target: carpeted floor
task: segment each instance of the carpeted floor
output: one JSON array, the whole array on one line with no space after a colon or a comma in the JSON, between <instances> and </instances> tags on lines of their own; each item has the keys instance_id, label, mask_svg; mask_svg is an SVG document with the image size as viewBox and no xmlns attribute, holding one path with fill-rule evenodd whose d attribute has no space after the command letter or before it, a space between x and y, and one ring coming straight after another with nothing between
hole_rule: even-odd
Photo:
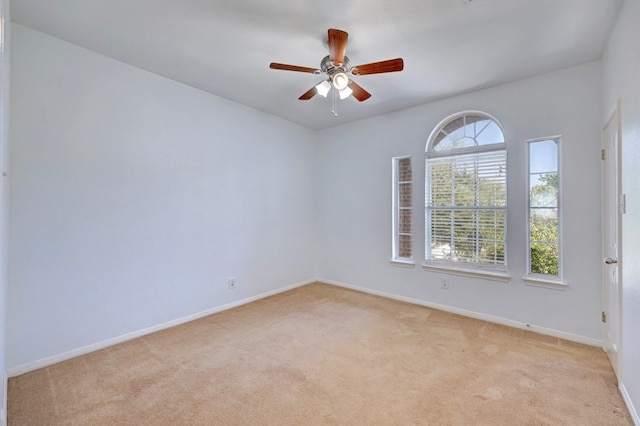
<instances>
[{"instance_id":1,"label":"carpeted floor","mask_svg":"<svg viewBox=\"0 0 640 426\"><path fill-rule=\"evenodd\" d=\"M488 425L632 425L617 386L605 354L600 349L322 284L313 284L10 379L8 394L8 425Z\"/></svg>"}]
</instances>

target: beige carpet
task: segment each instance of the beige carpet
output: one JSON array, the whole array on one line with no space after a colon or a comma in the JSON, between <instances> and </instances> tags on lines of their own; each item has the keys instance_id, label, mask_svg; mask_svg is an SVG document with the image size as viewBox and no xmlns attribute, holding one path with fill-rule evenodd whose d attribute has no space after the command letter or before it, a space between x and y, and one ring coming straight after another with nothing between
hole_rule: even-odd
<instances>
[{"instance_id":1,"label":"beige carpet","mask_svg":"<svg viewBox=\"0 0 640 426\"><path fill-rule=\"evenodd\" d=\"M10 425L390 425L628 425L632 423L615 383L615 378L604 353L600 349L326 285L314 284L10 379L8 394L8 419Z\"/></svg>"}]
</instances>

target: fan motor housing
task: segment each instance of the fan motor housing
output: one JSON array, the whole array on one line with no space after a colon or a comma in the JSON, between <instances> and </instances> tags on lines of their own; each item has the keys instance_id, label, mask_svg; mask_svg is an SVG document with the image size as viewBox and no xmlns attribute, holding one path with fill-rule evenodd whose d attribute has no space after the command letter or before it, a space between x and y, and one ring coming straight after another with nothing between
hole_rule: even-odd
<instances>
[{"instance_id":1,"label":"fan motor housing","mask_svg":"<svg viewBox=\"0 0 640 426\"><path fill-rule=\"evenodd\" d=\"M322 59L321 64L321 68L322 72L327 74L331 77L334 73L340 72L349 73L351 68L349 58L345 55L343 64L339 66L335 66L332 62L329 55L328 55Z\"/></svg>"}]
</instances>

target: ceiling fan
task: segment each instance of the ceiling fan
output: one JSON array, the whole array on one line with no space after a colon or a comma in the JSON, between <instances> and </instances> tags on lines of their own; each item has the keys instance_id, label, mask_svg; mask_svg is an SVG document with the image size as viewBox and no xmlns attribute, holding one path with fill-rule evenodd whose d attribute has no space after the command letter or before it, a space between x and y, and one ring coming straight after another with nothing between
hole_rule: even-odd
<instances>
[{"instance_id":1,"label":"ceiling fan","mask_svg":"<svg viewBox=\"0 0 640 426\"><path fill-rule=\"evenodd\" d=\"M270 66L271 69L310 73L315 74L325 74L327 78L307 91L298 98L302 100L308 100L318 93L325 98L330 90L334 87L334 104L335 102L335 92L339 95L340 99L344 99L352 95L361 102L372 96L348 76L357 76L402 71L404 66L403 59L399 58L360 65L351 66L349 58L345 55L347 46L348 32L336 29L328 29L328 37L329 55L323 58L319 69L272 62Z\"/></svg>"}]
</instances>

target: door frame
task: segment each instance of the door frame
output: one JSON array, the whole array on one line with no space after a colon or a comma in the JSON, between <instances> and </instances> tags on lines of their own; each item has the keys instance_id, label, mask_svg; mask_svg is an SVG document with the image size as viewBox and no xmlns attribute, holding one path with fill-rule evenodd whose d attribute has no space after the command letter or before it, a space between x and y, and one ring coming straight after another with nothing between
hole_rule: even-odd
<instances>
[{"instance_id":1,"label":"door frame","mask_svg":"<svg viewBox=\"0 0 640 426\"><path fill-rule=\"evenodd\" d=\"M606 248L606 234L607 226L604 213L608 206L604 199L605 183L605 174L604 162L601 168L602 222L602 252L603 256L602 275L603 314L606 313L607 319L602 324L603 348L611 361L614 371L618 377L622 377L622 360L620 355L622 346L622 263L623 256L622 243L622 216L624 207L623 202L621 160L622 153L621 128L621 100L617 99L614 109L602 128L601 137L601 147L605 156L609 159L610 152L606 150L607 142L605 135L605 130L614 124L616 132L615 144L617 157L615 160L616 176L610 176L617 181L617 196L614 210L617 217L616 237L617 241L617 278L618 284L616 297L617 312L611 312L611 305L608 301L610 292L607 283L607 268L612 266L604 266L604 259L607 255ZM617 342L614 342L618 348L613 355L607 350L610 345L608 337L609 325L615 320Z\"/></svg>"}]
</instances>

